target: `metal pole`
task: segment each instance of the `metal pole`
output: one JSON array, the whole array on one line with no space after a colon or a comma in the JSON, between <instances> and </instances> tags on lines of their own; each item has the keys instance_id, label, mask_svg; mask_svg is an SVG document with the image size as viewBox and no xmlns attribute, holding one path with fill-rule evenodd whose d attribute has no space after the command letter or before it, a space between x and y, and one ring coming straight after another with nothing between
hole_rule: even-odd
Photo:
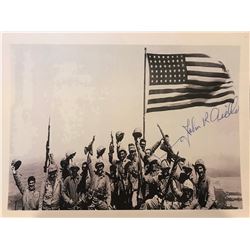
<instances>
[{"instance_id":1,"label":"metal pole","mask_svg":"<svg viewBox=\"0 0 250 250\"><path fill-rule=\"evenodd\" d=\"M144 48L144 89L143 104L143 137L145 140L145 119L146 107L145 108L146 103L145 105L146 99L146 60L147 48Z\"/></svg>"}]
</instances>

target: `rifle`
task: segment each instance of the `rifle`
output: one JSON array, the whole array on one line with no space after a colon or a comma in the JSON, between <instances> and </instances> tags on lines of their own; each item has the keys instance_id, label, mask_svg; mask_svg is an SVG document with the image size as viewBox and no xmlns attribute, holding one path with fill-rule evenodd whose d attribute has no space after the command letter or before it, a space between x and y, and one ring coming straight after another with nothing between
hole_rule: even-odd
<instances>
[{"instance_id":1,"label":"rifle","mask_svg":"<svg viewBox=\"0 0 250 250\"><path fill-rule=\"evenodd\" d=\"M47 171L48 165L50 165L50 157L49 153L50 147L49 148L50 140L50 119L49 117L48 130L48 135L46 145L46 155L44 167L44 173L48 172Z\"/></svg>"},{"instance_id":2,"label":"rifle","mask_svg":"<svg viewBox=\"0 0 250 250\"><path fill-rule=\"evenodd\" d=\"M162 201L161 204L161 208L163 205L164 201L166 198L166 196L168 193L169 188L172 180L177 168L177 164L183 159L178 156L179 153L178 151L176 155L177 156L174 160L174 163L170 173L168 181L166 185L165 192L163 195Z\"/></svg>"},{"instance_id":3,"label":"rifle","mask_svg":"<svg viewBox=\"0 0 250 250\"><path fill-rule=\"evenodd\" d=\"M159 125L158 123L157 125L159 129L165 144L167 148L167 152L170 157L171 160L172 158L174 162L175 160L181 158L176 154L174 153L171 146L165 136L160 126Z\"/></svg>"},{"instance_id":4,"label":"rifle","mask_svg":"<svg viewBox=\"0 0 250 250\"><path fill-rule=\"evenodd\" d=\"M111 140L110 144L114 145L114 138L111 130Z\"/></svg>"},{"instance_id":5,"label":"rifle","mask_svg":"<svg viewBox=\"0 0 250 250\"><path fill-rule=\"evenodd\" d=\"M85 154L90 153L88 154L93 155L93 144L95 140L95 136L93 136L93 138L89 145L88 146L84 148L84 152Z\"/></svg>"}]
</instances>

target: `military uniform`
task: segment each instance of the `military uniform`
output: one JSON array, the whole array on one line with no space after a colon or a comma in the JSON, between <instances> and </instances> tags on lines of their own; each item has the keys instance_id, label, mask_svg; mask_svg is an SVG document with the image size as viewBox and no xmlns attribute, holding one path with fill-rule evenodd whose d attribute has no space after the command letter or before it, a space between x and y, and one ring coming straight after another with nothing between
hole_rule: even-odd
<instances>
[{"instance_id":1,"label":"military uniform","mask_svg":"<svg viewBox=\"0 0 250 250\"><path fill-rule=\"evenodd\" d=\"M39 204L39 209L46 210L59 210L60 208L62 193L63 185L62 181L58 178L57 177L54 183L54 184L48 179L45 180L42 185L41 190Z\"/></svg>"},{"instance_id":2,"label":"military uniform","mask_svg":"<svg viewBox=\"0 0 250 250\"><path fill-rule=\"evenodd\" d=\"M90 188L89 192L92 198L92 202L88 209L106 210L111 208L111 191L109 179L105 172L104 172L100 174L99 173L94 171L93 167L91 162L87 165L89 165L90 176L91 180Z\"/></svg>"},{"instance_id":3,"label":"military uniform","mask_svg":"<svg viewBox=\"0 0 250 250\"><path fill-rule=\"evenodd\" d=\"M79 201L79 198L80 194L77 189L80 182L80 177L78 174L74 179L72 176L68 176L64 181L63 186L63 196L64 200L66 203L66 207L67 209L71 209L72 207L72 205L76 205Z\"/></svg>"},{"instance_id":4,"label":"military uniform","mask_svg":"<svg viewBox=\"0 0 250 250\"><path fill-rule=\"evenodd\" d=\"M61 206L61 202L63 194L63 183L61 179L57 175L58 169L56 165L52 164L51 164L48 169L48 175L44 181L42 182L40 195L39 204L39 209L46 210L59 210ZM54 173L55 178L52 181L50 178L50 174L51 174Z\"/></svg>"},{"instance_id":5,"label":"military uniform","mask_svg":"<svg viewBox=\"0 0 250 250\"><path fill-rule=\"evenodd\" d=\"M197 188L197 197L200 207L203 208L209 209L212 208L215 202L215 198L214 187L212 184L211 179L208 177L206 176L202 179L198 179Z\"/></svg>"},{"instance_id":6,"label":"military uniform","mask_svg":"<svg viewBox=\"0 0 250 250\"><path fill-rule=\"evenodd\" d=\"M19 174L16 171L13 175L15 182L18 188L22 195L22 200L23 210L37 210L39 206L39 192L35 190L31 191L27 188L29 187L24 187L21 181Z\"/></svg>"},{"instance_id":7,"label":"military uniform","mask_svg":"<svg viewBox=\"0 0 250 250\"><path fill-rule=\"evenodd\" d=\"M215 206L215 195L214 188L213 184L211 180L206 174L206 169L204 161L202 159L198 159L195 163L194 167L199 176L198 179L196 186L196 194L199 204L200 208L206 209L210 209L214 207L212 206Z\"/></svg>"}]
</instances>

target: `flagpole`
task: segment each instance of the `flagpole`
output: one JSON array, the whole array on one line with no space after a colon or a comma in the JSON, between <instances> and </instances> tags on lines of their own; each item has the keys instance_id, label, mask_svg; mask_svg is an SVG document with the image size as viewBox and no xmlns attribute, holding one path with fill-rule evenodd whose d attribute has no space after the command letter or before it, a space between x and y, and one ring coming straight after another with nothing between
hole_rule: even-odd
<instances>
[{"instance_id":1,"label":"flagpole","mask_svg":"<svg viewBox=\"0 0 250 250\"><path fill-rule=\"evenodd\" d=\"M143 104L143 137L145 140L145 116L146 110L145 106L146 96L146 60L147 48L144 48L144 89Z\"/></svg>"}]
</instances>

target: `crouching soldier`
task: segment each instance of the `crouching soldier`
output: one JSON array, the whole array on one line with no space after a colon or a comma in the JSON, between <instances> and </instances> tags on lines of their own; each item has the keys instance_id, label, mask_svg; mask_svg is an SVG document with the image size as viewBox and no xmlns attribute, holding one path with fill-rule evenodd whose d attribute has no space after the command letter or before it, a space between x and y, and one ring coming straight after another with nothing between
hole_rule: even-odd
<instances>
[{"instance_id":1,"label":"crouching soldier","mask_svg":"<svg viewBox=\"0 0 250 250\"><path fill-rule=\"evenodd\" d=\"M109 178L104 171L104 163L101 161L97 161L95 165L95 171L94 171L91 160L88 160L88 163L90 175L91 180L89 193L90 193L92 199L91 204L89 207L90 210L107 210L111 208L111 190L110 185Z\"/></svg>"},{"instance_id":2,"label":"crouching soldier","mask_svg":"<svg viewBox=\"0 0 250 250\"><path fill-rule=\"evenodd\" d=\"M48 168L48 175L42 184L41 189L39 203L39 209L42 210L59 210L60 208L60 203L62 196L62 194L63 184L61 180L58 176L58 169L56 165L55 164L51 164Z\"/></svg>"},{"instance_id":3,"label":"crouching soldier","mask_svg":"<svg viewBox=\"0 0 250 250\"><path fill-rule=\"evenodd\" d=\"M177 204L173 207L176 209L194 209L198 207L198 200L194 198L193 193L194 195L194 186L191 180L190 179L186 179L183 184L181 192L182 193Z\"/></svg>"},{"instance_id":4,"label":"crouching soldier","mask_svg":"<svg viewBox=\"0 0 250 250\"><path fill-rule=\"evenodd\" d=\"M155 184L156 183L158 191L157 192L152 198L146 200L145 203L144 209L148 210L155 209L161 209L163 205L164 203L165 205L164 198L165 198L169 196L169 193L167 189L167 184L169 180L169 173L170 167L169 163L165 160L164 159L161 163L161 171L159 174L152 177L152 182L153 180Z\"/></svg>"},{"instance_id":5,"label":"crouching soldier","mask_svg":"<svg viewBox=\"0 0 250 250\"><path fill-rule=\"evenodd\" d=\"M17 161L13 160L11 164L11 167L14 179L17 187L22 195L22 200L23 210L37 210L39 205L39 193L40 192L36 191L36 185L35 187L36 181L36 180L34 176L29 176L28 179L28 183L27 187L23 185L23 184L20 178L20 174L19 174L17 169L20 167L21 163L21 161Z\"/></svg>"}]
</instances>

